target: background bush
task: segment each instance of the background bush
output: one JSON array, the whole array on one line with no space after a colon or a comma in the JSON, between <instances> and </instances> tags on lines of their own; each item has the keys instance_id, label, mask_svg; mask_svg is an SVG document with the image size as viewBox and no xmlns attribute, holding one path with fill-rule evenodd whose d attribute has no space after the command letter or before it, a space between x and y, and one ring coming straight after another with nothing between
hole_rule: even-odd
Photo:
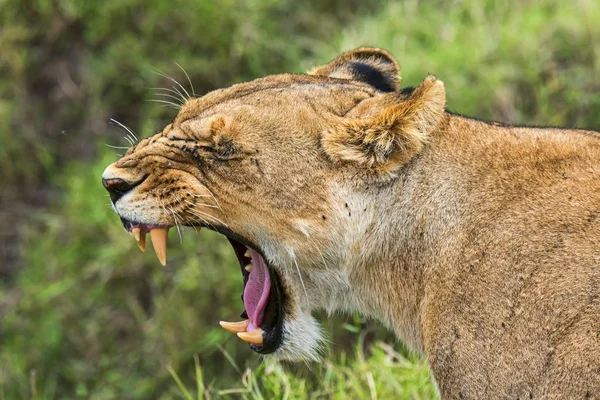
<instances>
[{"instance_id":1,"label":"background bush","mask_svg":"<svg viewBox=\"0 0 600 400\"><path fill-rule=\"evenodd\" d=\"M70 0L0 0L0 110L0 217L4 222L0 231L0 315L0 399L53 398L131 399L212 397L255 398L430 398L436 396L425 362L408 354L387 332L357 316L324 319L331 338L330 352L323 364L289 365L261 361L243 343L217 327L218 319L233 319L240 311L241 280L228 244L212 232L185 231L181 239L172 233L168 271L161 270L152 254L141 254L121 227L99 182L103 168L118 157L106 144L125 147L124 132L108 122L113 117L146 137L158 131L173 117L176 111L147 100L157 99L155 87L170 87L174 84L155 70L164 71L192 89L177 63L187 70L197 94L270 73L303 71L355 46L370 45L389 49L402 64L403 85L416 85L431 71L446 83L449 108L460 113L511 123L600 128L600 3L593 1L425 1L384 2L375 0L343 2L325 1L225 0L220 2L169 0L107 0L99 3Z\"/></svg>"}]
</instances>

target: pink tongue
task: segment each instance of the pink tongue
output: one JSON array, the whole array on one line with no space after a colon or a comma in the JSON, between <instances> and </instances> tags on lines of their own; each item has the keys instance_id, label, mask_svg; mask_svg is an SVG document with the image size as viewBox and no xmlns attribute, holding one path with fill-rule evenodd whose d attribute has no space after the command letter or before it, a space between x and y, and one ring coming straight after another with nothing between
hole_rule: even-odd
<instances>
[{"instance_id":1,"label":"pink tongue","mask_svg":"<svg viewBox=\"0 0 600 400\"><path fill-rule=\"evenodd\" d=\"M259 327L263 320L264 310L269 297L270 289L271 285L269 273L266 265L261 255L253 250L251 250L251 256L253 268L249 275L249 278L245 287L244 294L244 303L249 319L249 324L246 331L251 331Z\"/></svg>"}]
</instances>

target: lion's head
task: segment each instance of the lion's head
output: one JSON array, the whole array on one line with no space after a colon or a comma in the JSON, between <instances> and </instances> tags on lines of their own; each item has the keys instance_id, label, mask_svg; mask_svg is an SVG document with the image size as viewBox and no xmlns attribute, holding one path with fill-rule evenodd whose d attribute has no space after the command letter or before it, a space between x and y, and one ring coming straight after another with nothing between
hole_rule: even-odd
<instances>
[{"instance_id":1,"label":"lion's head","mask_svg":"<svg viewBox=\"0 0 600 400\"><path fill-rule=\"evenodd\" d=\"M244 286L245 322L221 324L251 344L252 349L260 353L273 353L281 358L314 358L323 336L311 313L315 309L360 310L355 260L366 257L360 245L372 225L377 199L372 196L372 187L383 187L402 175L402 170L426 146L428 134L444 117L445 93L443 83L430 76L415 90L399 90L399 65L387 52L377 49L362 48L343 54L328 64L304 74L273 75L213 92L187 101L173 121L159 133L130 148L124 156L104 171L103 182L126 229L134 234L143 248L148 231L162 264L166 263L166 230L176 225L208 228L228 237L240 262Z\"/></svg>"}]
</instances>

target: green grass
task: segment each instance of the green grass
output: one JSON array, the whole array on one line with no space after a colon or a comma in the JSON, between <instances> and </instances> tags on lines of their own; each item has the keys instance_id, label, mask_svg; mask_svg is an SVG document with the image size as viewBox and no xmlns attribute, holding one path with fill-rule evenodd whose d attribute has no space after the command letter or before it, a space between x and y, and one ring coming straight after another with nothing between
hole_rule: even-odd
<instances>
[{"instance_id":1,"label":"green grass","mask_svg":"<svg viewBox=\"0 0 600 400\"><path fill-rule=\"evenodd\" d=\"M218 327L218 319L233 319L241 311L239 271L228 244L217 233L185 231L181 240L173 231L169 240L169 269L162 270L151 252L142 255L120 225L98 180L104 167L117 157L104 143L121 144L114 139L123 135L107 125L108 116L115 117L145 137L155 132L174 115L173 111L148 102L154 86L165 86L169 81L151 72L153 66L185 80L175 61L187 68L198 93L269 73L305 70L332 58L341 51L367 44L389 49L402 63L403 85L416 85L431 71L446 83L449 107L461 113L508 122L600 128L600 3L593 1L569 2L443 1L368 2L366 9L351 5L341 10L332 1L280 2L269 0L210 2L180 2L178 11L165 1L56 2L38 1L29 9L15 1L1 2L0 69L14 78L0 82L0 168L8 180L1 185L5 194L44 184L51 206L39 212L28 209L21 221L20 251L24 266L19 274L0 283L0 399L61 399L282 398L361 398L395 399L436 398L426 362L411 355L382 328L357 316L322 318L331 341L323 363L281 364L256 357L243 342ZM67 61L76 56L74 79L82 90L74 93L57 90L69 81L55 83L51 60ZM55 89L50 102L44 84Z\"/></svg>"},{"instance_id":2,"label":"green grass","mask_svg":"<svg viewBox=\"0 0 600 400\"><path fill-rule=\"evenodd\" d=\"M374 342L369 348L370 355L365 358L363 346L358 346L352 354L342 353L338 355L331 355L324 363L314 365L308 376L292 373L282 364L272 360L267 360L255 369L247 368L243 371L233 362L232 367L240 374L240 380L236 387L221 389L206 384L203 375L203 370L196 356L194 360L194 383L191 387L185 385L182 378L170 367L169 370L179 390L179 395L186 400L209 398L239 398L257 400L277 398L286 399L319 399L323 398L334 399L428 399L437 397L426 363L422 360L407 358L395 350L393 346L382 342Z\"/></svg>"}]
</instances>

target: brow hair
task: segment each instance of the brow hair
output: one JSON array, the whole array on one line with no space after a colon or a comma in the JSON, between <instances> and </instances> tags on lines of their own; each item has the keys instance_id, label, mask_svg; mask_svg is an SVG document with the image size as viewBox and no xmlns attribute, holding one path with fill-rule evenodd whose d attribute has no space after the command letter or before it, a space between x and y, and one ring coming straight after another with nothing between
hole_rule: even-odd
<instances>
[{"instance_id":1,"label":"brow hair","mask_svg":"<svg viewBox=\"0 0 600 400\"><path fill-rule=\"evenodd\" d=\"M291 89L297 86L301 86L312 85L324 87L329 86L346 87L350 89L357 89L366 91L373 94L376 90L367 84L350 80L320 76L316 76L303 74L283 74L281 75L269 76L244 83L234 85L228 88L216 90L207 94L203 97L192 99L200 104L194 110L186 111L184 108L176 118L176 122L180 123L197 116L204 114L212 108L229 100L238 99L245 97L264 91L279 89Z\"/></svg>"}]
</instances>

